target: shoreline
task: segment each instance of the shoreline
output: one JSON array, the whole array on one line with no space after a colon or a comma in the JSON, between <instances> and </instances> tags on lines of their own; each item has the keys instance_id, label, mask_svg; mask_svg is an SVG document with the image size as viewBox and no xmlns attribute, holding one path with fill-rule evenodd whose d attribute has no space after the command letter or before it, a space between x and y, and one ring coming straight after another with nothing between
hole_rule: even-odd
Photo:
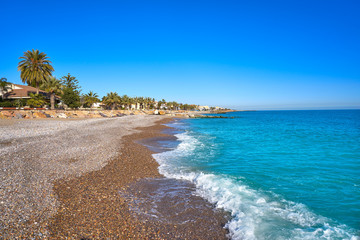
<instances>
[{"instance_id":1,"label":"shoreline","mask_svg":"<svg viewBox=\"0 0 360 240\"><path fill-rule=\"evenodd\" d=\"M50 121L37 119L31 120L12 120L0 125L0 160L1 166L0 177L6 180L1 183L0 201L0 210L5 213L0 219L0 228L4 238L39 238L62 239L72 238L95 239L103 238L134 239L202 239L205 235L209 239L226 239L227 230L222 227L228 220L223 212L214 209L212 205L200 197L190 197L187 201L196 209L200 205L196 217L192 211L186 213L186 218L191 219L190 223L179 223L175 221L169 223L140 217L131 210L139 196L140 184L151 184L166 181L166 185L171 182L158 173L158 164L152 156L153 152L139 142L144 139L149 142L154 141L159 138L175 138L160 131L166 128L162 123L172 121L173 117L161 116L128 116L119 118L75 120L63 119ZM163 208L172 212L172 204L162 204ZM179 205L183 205L185 200L177 198ZM170 215L170 221L177 218ZM193 188L187 184L186 188Z\"/></svg>"},{"instance_id":2,"label":"shoreline","mask_svg":"<svg viewBox=\"0 0 360 240\"><path fill-rule=\"evenodd\" d=\"M214 210L204 199L197 197L196 201L201 201L207 208L204 214L206 220L190 215L192 222L179 224L144 218L130 210L135 206L138 195L145 192L137 183L143 180L152 182L169 180L158 173L158 164L152 156L153 152L138 142L142 140L150 141L159 138L174 138L160 131L168 127L160 125L172 121L171 117L156 122L153 126L137 129L141 132L125 136L121 148L121 155L112 160L108 165L101 169L67 181L61 179L55 183L55 191L61 203L59 210L55 216L51 219L49 228L51 233L51 238L61 239L66 237L89 239L109 238L132 239L204 239L226 239L227 231L222 227L227 221L223 216L222 212ZM162 206L170 209L174 206Z\"/></svg>"},{"instance_id":3,"label":"shoreline","mask_svg":"<svg viewBox=\"0 0 360 240\"><path fill-rule=\"evenodd\" d=\"M37 109L26 110L24 109L6 109L0 108L0 120L27 119L80 119L103 118L111 118L127 116L132 115L160 115L172 117L183 118L192 118L200 116L205 116L202 114L221 114L225 113L234 112L238 110L229 110L207 111L199 111L177 110L154 110L156 109L148 110L107 110L97 109L61 110Z\"/></svg>"}]
</instances>

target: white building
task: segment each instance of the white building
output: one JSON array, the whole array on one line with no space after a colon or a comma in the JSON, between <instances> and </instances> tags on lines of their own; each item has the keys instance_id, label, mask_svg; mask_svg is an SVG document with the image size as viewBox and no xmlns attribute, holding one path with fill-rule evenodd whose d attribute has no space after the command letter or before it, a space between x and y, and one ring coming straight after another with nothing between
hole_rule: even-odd
<instances>
[{"instance_id":1,"label":"white building","mask_svg":"<svg viewBox=\"0 0 360 240\"><path fill-rule=\"evenodd\" d=\"M210 107L208 106L198 106L198 109L201 111L209 111L210 109Z\"/></svg>"}]
</instances>

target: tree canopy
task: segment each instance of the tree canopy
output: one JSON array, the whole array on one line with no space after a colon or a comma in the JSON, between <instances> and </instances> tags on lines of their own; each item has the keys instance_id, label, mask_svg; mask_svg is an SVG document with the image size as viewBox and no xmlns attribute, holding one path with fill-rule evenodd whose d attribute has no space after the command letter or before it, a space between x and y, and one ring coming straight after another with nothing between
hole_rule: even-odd
<instances>
[{"instance_id":1,"label":"tree canopy","mask_svg":"<svg viewBox=\"0 0 360 240\"><path fill-rule=\"evenodd\" d=\"M5 78L1 78L0 81L0 92L4 94L6 92L10 89L11 89L10 85L12 84L6 81L8 80ZM3 94L2 97L3 99Z\"/></svg>"},{"instance_id":2,"label":"tree canopy","mask_svg":"<svg viewBox=\"0 0 360 240\"><path fill-rule=\"evenodd\" d=\"M90 91L90 92L84 95L83 96L83 102L86 107L92 107L93 104L100 101L97 94L92 91Z\"/></svg>"},{"instance_id":3,"label":"tree canopy","mask_svg":"<svg viewBox=\"0 0 360 240\"><path fill-rule=\"evenodd\" d=\"M54 109L55 107L55 95L57 94L59 95L63 93L63 89L62 91L63 86L61 84L59 80L52 76L48 77L46 79L40 87L43 90L49 93L50 93L50 99L51 109Z\"/></svg>"},{"instance_id":4,"label":"tree canopy","mask_svg":"<svg viewBox=\"0 0 360 240\"><path fill-rule=\"evenodd\" d=\"M35 94L31 93L29 95L31 98L27 101L27 105L30 105L28 106L37 108L41 107L46 104L46 102L43 95L39 94Z\"/></svg>"},{"instance_id":5,"label":"tree canopy","mask_svg":"<svg viewBox=\"0 0 360 240\"><path fill-rule=\"evenodd\" d=\"M62 100L68 107L73 108L78 108L81 106L80 97L80 91L79 81L73 75L72 77L70 73L68 73L68 75L62 77L61 80L61 84L63 85L63 89Z\"/></svg>"},{"instance_id":6,"label":"tree canopy","mask_svg":"<svg viewBox=\"0 0 360 240\"><path fill-rule=\"evenodd\" d=\"M107 95L103 97L103 101L102 101L105 106L110 107L112 108L110 109L114 109L122 102L122 98L115 92L111 92L107 94Z\"/></svg>"},{"instance_id":7,"label":"tree canopy","mask_svg":"<svg viewBox=\"0 0 360 240\"><path fill-rule=\"evenodd\" d=\"M27 83L29 85L37 87L37 95L39 92L39 87L46 79L46 77L51 76L54 69L51 64L51 62L45 53L33 49L23 53L25 55L19 58L23 60L21 60L18 65L18 71L21 71L20 77L21 77L23 83Z\"/></svg>"},{"instance_id":8,"label":"tree canopy","mask_svg":"<svg viewBox=\"0 0 360 240\"><path fill-rule=\"evenodd\" d=\"M60 79L61 81L61 83L64 87L71 88L80 92L81 90L80 85L79 87L79 82L76 78L76 77L70 75L72 74L68 73L68 75L64 76Z\"/></svg>"}]
</instances>

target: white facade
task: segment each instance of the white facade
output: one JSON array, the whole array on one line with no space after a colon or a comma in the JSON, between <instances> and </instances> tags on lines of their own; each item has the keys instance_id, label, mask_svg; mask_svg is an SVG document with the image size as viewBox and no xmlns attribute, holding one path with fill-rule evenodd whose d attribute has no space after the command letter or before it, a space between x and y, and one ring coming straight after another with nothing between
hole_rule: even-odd
<instances>
[{"instance_id":1,"label":"white facade","mask_svg":"<svg viewBox=\"0 0 360 240\"><path fill-rule=\"evenodd\" d=\"M93 103L91 107L94 108L100 108L101 103L99 102L95 103Z\"/></svg>"},{"instance_id":2,"label":"white facade","mask_svg":"<svg viewBox=\"0 0 360 240\"><path fill-rule=\"evenodd\" d=\"M198 106L198 109L201 111L209 111L210 109L210 107L208 106Z\"/></svg>"}]
</instances>

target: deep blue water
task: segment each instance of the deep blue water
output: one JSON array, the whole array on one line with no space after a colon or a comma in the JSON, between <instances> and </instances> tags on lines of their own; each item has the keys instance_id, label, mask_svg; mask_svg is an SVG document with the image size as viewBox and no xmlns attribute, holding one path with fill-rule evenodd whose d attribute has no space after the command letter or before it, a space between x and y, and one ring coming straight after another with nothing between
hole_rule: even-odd
<instances>
[{"instance_id":1,"label":"deep blue water","mask_svg":"<svg viewBox=\"0 0 360 240\"><path fill-rule=\"evenodd\" d=\"M183 132L175 134L181 142L174 150L153 155L160 164L160 172L169 178L186 179L197 185L197 193L219 207L231 212L232 218L227 225L232 239L358 239L360 228L360 110L325 110L321 111L265 111L229 113L223 116L235 118L217 119L188 119L176 121L169 125Z\"/></svg>"}]
</instances>

